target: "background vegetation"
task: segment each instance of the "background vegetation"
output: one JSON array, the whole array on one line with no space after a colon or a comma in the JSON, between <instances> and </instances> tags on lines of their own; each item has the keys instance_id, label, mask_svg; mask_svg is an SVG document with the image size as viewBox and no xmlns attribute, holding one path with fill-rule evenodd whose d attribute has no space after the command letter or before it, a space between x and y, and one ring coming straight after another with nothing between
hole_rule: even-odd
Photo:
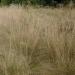
<instances>
[{"instance_id":1,"label":"background vegetation","mask_svg":"<svg viewBox=\"0 0 75 75\"><path fill-rule=\"evenodd\" d=\"M9 5L13 3L14 4L15 4L27 5L28 4L37 5L50 6L51 6L54 5L52 6L59 4L65 4L63 5L68 4L71 2L75 3L75 0L0 0L1 4L4 5Z\"/></svg>"}]
</instances>

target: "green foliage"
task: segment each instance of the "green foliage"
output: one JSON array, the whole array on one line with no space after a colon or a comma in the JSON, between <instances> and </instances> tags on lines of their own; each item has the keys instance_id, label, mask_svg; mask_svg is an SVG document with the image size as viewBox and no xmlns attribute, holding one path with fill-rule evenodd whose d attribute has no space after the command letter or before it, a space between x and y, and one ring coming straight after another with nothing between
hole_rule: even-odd
<instances>
[{"instance_id":1,"label":"green foliage","mask_svg":"<svg viewBox=\"0 0 75 75\"><path fill-rule=\"evenodd\" d=\"M4 5L9 5L11 2L12 4L12 0L1 0L1 4Z\"/></svg>"},{"instance_id":2,"label":"green foliage","mask_svg":"<svg viewBox=\"0 0 75 75\"><path fill-rule=\"evenodd\" d=\"M21 4L21 5L23 4L28 5L26 4L39 5L54 5L56 2L56 4L60 3L67 4L71 1L75 2L75 0L1 0L1 4L4 5L8 5L13 3L16 4Z\"/></svg>"}]
</instances>

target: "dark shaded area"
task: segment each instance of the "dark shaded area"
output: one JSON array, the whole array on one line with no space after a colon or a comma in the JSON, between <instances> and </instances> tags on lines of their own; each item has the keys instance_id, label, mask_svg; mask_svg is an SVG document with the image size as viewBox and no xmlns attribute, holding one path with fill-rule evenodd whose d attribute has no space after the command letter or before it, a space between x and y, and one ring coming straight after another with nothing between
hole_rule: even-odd
<instances>
[{"instance_id":1,"label":"dark shaded area","mask_svg":"<svg viewBox=\"0 0 75 75\"><path fill-rule=\"evenodd\" d=\"M55 6L59 4L63 4L64 5L70 3L71 1L75 3L75 0L0 0L1 5L9 5L13 3L14 4L26 5L30 4L34 5L38 5L49 6Z\"/></svg>"}]
</instances>

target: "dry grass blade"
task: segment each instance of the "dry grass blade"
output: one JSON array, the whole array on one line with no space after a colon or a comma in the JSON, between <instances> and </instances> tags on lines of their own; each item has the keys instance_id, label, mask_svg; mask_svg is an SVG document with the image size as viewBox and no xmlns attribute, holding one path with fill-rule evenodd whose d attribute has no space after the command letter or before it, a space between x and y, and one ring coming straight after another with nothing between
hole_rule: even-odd
<instances>
[{"instance_id":1,"label":"dry grass blade","mask_svg":"<svg viewBox=\"0 0 75 75\"><path fill-rule=\"evenodd\" d=\"M8 7L4 7L0 8L0 75L75 75L75 9L69 10L71 9L61 8L63 9L54 8L56 9L46 8L35 8L31 7L23 8L19 6L18 7L13 5L14 6Z\"/></svg>"}]
</instances>

